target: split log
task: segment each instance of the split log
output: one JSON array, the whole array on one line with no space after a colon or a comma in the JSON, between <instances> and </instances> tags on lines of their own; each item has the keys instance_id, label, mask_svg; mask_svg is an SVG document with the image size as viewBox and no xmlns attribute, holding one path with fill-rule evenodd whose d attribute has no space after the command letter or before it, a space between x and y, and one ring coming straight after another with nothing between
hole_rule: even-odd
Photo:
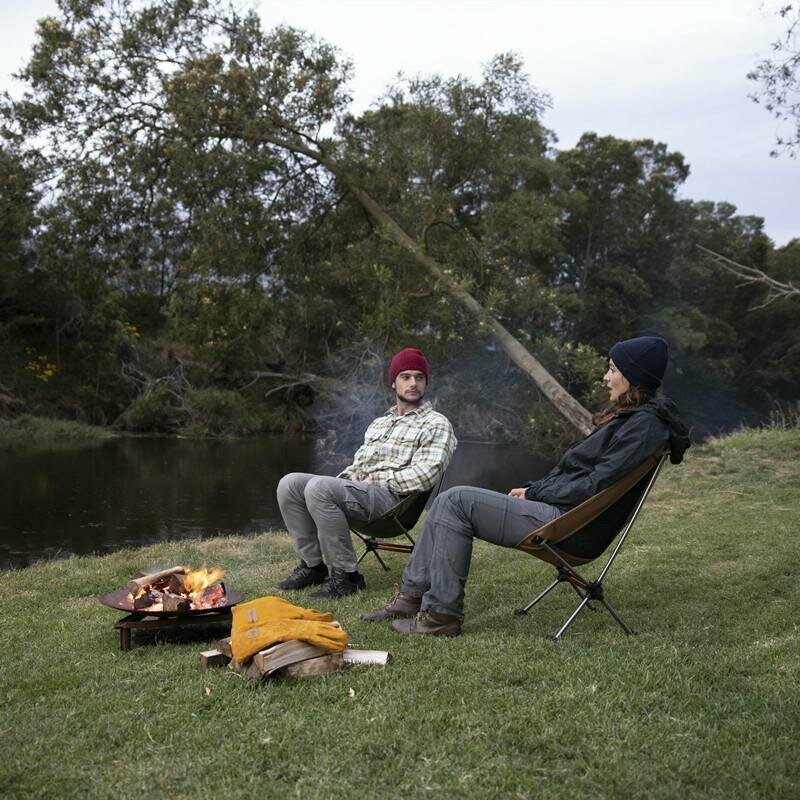
<instances>
[{"instance_id":1,"label":"split log","mask_svg":"<svg viewBox=\"0 0 800 800\"><path fill-rule=\"evenodd\" d=\"M213 649L211 650L200 652L200 661L201 667L205 668L226 666L231 659L219 650Z\"/></svg>"},{"instance_id":2,"label":"split log","mask_svg":"<svg viewBox=\"0 0 800 800\"><path fill-rule=\"evenodd\" d=\"M285 642L281 642L255 654L253 660L265 675L276 671L290 664L326 655L328 651L322 648L300 640L290 640Z\"/></svg>"},{"instance_id":3,"label":"split log","mask_svg":"<svg viewBox=\"0 0 800 800\"><path fill-rule=\"evenodd\" d=\"M238 661L233 657L228 663L228 669L232 672L234 672L238 675L244 675L250 665L250 661Z\"/></svg>"},{"instance_id":4,"label":"split log","mask_svg":"<svg viewBox=\"0 0 800 800\"><path fill-rule=\"evenodd\" d=\"M170 575L166 588L166 591L175 594L180 594L185 593L184 578L185 573L174 573Z\"/></svg>"},{"instance_id":5,"label":"split log","mask_svg":"<svg viewBox=\"0 0 800 800\"><path fill-rule=\"evenodd\" d=\"M191 599L183 595L173 594L169 592L164 592L162 600L163 612L180 612L189 610L191 603Z\"/></svg>"},{"instance_id":6,"label":"split log","mask_svg":"<svg viewBox=\"0 0 800 800\"><path fill-rule=\"evenodd\" d=\"M157 602L157 597L149 591L137 597L134 597L133 604L134 611L135 610L147 609Z\"/></svg>"},{"instance_id":7,"label":"split log","mask_svg":"<svg viewBox=\"0 0 800 800\"><path fill-rule=\"evenodd\" d=\"M178 566L133 578L127 585L128 590L134 597L144 588L149 585L152 585L161 579L167 578L171 575L178 573L186 574L186 567L182 566Z\"/></svg>"},{"instance_id":8,"label":"split log","mask_svg":"<svg viewBox=\"0 0 800 800\"><path fill-rule=\"evenodd\" d=\"M247 680L256 682L261 680L264 678L264 674L260 667L252 661L244 672L244 678Z\"/></svg>"},{"instance_id":9,"label":"split log","mask_svg":"<svg viewBox=\"0 0 800 800\"><path fill-rule=\"evenodd\" d=\"M252 659L248 658L243 661L239 661L232 657L228 664L228 669L238 674L244 675L252 663Z\"/></svg>"},{"instance_id":10,"label":"split log","mask_svg":"<svg viewBox=\"0 0 800 800\"><path fill-rule=\"evenodd\" d=\"M231 637L226 637L219 640L215 647L229 658L233 658L231 643Z\"/></svg>"},{"instance_id":11,"label":"split log","mask_svg":"<svg viewBox=\"0 0 800 800\"><path fill-rule=\"evenodd\" d=\"M277 671L274 675L291 680L302 678L327 675L342 671L344 667L344 660L341 652L337 652L291 664Z\"/></svg>"}]
</instances>

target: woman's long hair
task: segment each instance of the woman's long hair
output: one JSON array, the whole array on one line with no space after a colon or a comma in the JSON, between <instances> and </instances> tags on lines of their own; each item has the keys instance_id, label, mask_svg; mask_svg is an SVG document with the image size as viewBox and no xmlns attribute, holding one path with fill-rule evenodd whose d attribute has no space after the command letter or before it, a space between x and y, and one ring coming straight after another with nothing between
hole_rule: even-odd
<instances>
[{"instance_id":1,"label":"woman's long hair","mask_svg":"<svg viewBox=\"0 0 800 800\"><path fill-rule=\"evenodd\" d=\"M603 426L618 416L620 412L646 404L655 397L655 393L646 390L640 387L630 385L627 391L623 394L612 404L596 413L592 417L592 422L596 428Z\"/></svg>"}]
</instances>

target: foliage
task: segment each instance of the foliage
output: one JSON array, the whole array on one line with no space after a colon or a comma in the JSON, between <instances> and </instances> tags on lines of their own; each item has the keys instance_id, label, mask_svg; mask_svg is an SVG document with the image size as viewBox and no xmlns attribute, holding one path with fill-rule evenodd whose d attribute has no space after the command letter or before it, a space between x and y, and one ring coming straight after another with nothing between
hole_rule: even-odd
<instances>
[{"instance_id":1,"label":"foliage","mask_svg":"<svg viewBox=\"0 0 800 800\"><path fill-rule=\"evenodd\" d=\"M174 433L179 430L184 417L181 406L181 400L174 392L166 381L159 381L137 396L131 403L121 418L120 423L124 429L133 432Z\"/></svg>"},{"instance_id":2,"label":"foliage","mask_svg":"<svg viewBox=\"0 0 800 800\"><path fill-rule=\"evenodd\" d=\"M1 207L5 227L0 248L0 362L4 382L1 393L30 410L144 431L205 431L187 404L191 392L238 392L243 408L228 407L208 428L245 430L308 424L308 402L323 393L317 372L338 381L343 353L354 357L343 373L358 381L362 353L384 360L403 345L420 345L439 368L439 402L468 436L548 438L556 450L564 431L539 404L538 392L505 363L480 324L453 303L451 294L368 218L345 178L351 174L442 268L444 277L468 291L585 404L603 405L591 364L615 341L638 333L661 333L673 344L669 384L693 405L702 431L768 412L774 401L798 395L796 309L786 302L751 312L760 290L740 287L704 258L697 243L752 266L796 277L796 246L774 249L759 218L741 216L726 202L693 203L677 196L690 168L681 155L655 139L628 141L586 133L574 148L559 151L540 118L551 99L534 87L516 56L503 53L488 61L479 80L438 76L401 77L366 113L348 112L350 65L333 46L288 27L264 30L255 11L238 11L219 0L62 2L57 15L40 21L32 57L21 74L29 89L21 101L2 100ZM491 376L478 385L493 401L468 400L476 374ZM381 382L364 387L364 395L386 394ZM25 368L45 356L45 369Z\"/></svg>"},{"instance_id":3,"label":"foliage","mask_svg":"<svg viewBox=\"0 0 800 800\"><path fill-rule=\"evenodd\" d=\"M800 30L800 3L782 3L777 13L786 23L786 29L780 38L771 44L773 55L760 61L747 77L759 84L759 89L751 95L751 99L762 104L778 120L788 123L788 133L778 133L776 137L775 148L770 155L776 156L782 151L787 152L794 158L800 150L800 49L798 45L798 34Z\"/></svg>"},{"instance_id":4,"label":"foliage","mask_svg":"<svg viewBox=\"0 0 800 800\"><path fill-rule=\"evenodd\" d=\"M186 406L190 419L187 427L189 431L203 435L226 436L235 435L240 436L259 432L261 428L260 420L253 410L248 408L243 397L239 394L230 390L214 389L204 389L189 393L186 398Z\"/></svg>"},{"instance_id":5,"label":"foliage","mask_svg":"<svg viewBox=\"0 0 800 800\"><path fill-rule=\"evenodd\" d=\"M513 797L555 800L564 796L709 800L733 796L747 800L793 797L799 792L795 744L800 733L798 664L797 581L792 579L800 472L800 435L793 431L744 431L691 451L685 464L665 469L606 583L610 601L641 633L627 639L607 613L583 613L558 645L546 640L576 605L575 593L562 586L525 618L511 612L551 579L552 567L518 552L476 542L466 601L466 623L461 637L450 640L399 637L385 624L363 622L358 613L388 600L406 557L389 553L390 573L365 561L368 589L335 602L335 613L356 647L389 649L394 657L386 667L352 667L343 673L299 682L251 685L226 669L201 670L197 658L225 629L158 634L138 632L133 650L120 653L114 621L121 615L97 603L97 596L122 585L143 565L183 563L224 567L227 583L251 598L262 595L296 563L288 537L278 534L174 542L92 558L70 558L3 574L0 587L4 616L0 644L16 666L0 675L7 749L0 771L0 792L7 796L105 798L118 795L174 794L176 784L208 784L228 798L277 797ZM288 597L306 605L306 593Z\"/></svg>"},{"instance_id":6,"label":"foliage","mask_svg":"<svg viewBox=\"0 0 800 800\"><path fill-rule=\"evenodd\" d=\"M27 414L22 414L11 420L0 419L0 450L32 449L39 446L70 445L94 443L110 438L113 434L105 429L64 420L45 419Z\"/></svg>"}]
</instances>

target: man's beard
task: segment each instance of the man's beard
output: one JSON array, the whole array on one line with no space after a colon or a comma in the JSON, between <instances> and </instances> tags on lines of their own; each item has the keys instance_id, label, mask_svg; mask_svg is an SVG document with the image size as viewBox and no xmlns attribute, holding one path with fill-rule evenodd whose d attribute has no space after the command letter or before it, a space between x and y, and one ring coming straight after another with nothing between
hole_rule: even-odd
<instances>
[{"instance_id":1,"label":"man's beard","mask_svg":"<svg viewBox=\"0 0 800 800\"><path fill-rule=\"evenodd\" d=\"M405 403L409 405L417 406L421 405L424 398L424 393L420 393L420 394L412 398L406 397L396 392L396 398L397 402L401 402Z\"/></svg>"}]
</instances>

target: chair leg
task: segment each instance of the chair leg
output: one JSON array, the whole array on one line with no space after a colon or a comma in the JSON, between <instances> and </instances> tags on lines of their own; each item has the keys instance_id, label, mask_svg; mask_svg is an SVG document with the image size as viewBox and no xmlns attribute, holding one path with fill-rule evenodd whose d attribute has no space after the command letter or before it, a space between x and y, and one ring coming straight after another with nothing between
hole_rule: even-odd
<instances>
[{"instance_id":1,"label":"chair leg","mask_svg":"<svg viewBox=\"0 0 800 800\"><path fill-rule=\"evenodd\" d=\"M551 641L559 641L562 635L572 623L584 606L588 604L589 600L592 598L587 594L578 606L558 631L554 634L548 637Z\"/></svg>"},{"instance_id":2,"label":"chair leg","mask_svg":"<svg viewBox=\"0 0 800 800\"><path fill-rule=\"evenodd\" d=\"M563 579L559 576L543 591L533 600L529 604L524 607L519 607L514 610L514 614L518 616L526 615L530 609L546 596L549 592L559 584Z\"/></svg>"},{"instance_id":3,"label":"chair leg","mask_svg":"<svg viewBox=\"0 0 800 800\"><path fill-rule=\"evenodd\" d=\"M519 616L527 614L528 611L548 594L554 588L561 582L568 582L582 600L585 594L577 587L585 588L589 584L581 576L568 566L556 565L557 572L557 576L553 582L533 600L525 607L515 608L514 613Z\"/></svg>"},{"instance_id":4,"label":"chair leg","mask_svg":"<svg viewBox=\"0 0 800 800\"><path fill-rule=\"evenodd\" d=\"M602 604L609 612L614 619L628 635L638 635L636 631L628 626L611 605L605 599L603 586L601 580L590 582L586 580L571 568L558 566L556 579L525 607L515 608L514 613L518 616L526 615L530 609L538 603L560 583L567 582L581 599L580 603L557 632L549 637L552 641L558 641L585 606L595 612L600 611L590 603L596 601Z\"/></svg>"},{"instance_id":5,"label":"chair leg","mask_svg":"<svg viewBox=\"0 0 800 800\"><path fill-rule=\"evenodd\" d=\"M600 598L600 601L626 633L629 635L638 635L639 632L629 627L612 607L604 598Z\"/></svg>"},{"instance_id":6,"label":"chair leg","mask_svg":"<svg viewBox=\"0 0 800 800\"><path fill-rule=\"evenodd\" d=\"M389 571L390 569L379 555L378 550L379 541L374 538L367 538L355 532L359 539L363 542L365 549L357 560L356 566L360 565L366 556L370 553L374 555L385 571Z\"/></svg>"},{"instance_id":7,"label":"chair leg","mask_svg":"<svg viewBox=\"0 0 800 800\"><path fill-rule=\"evenodd\" d=\"M595 600L601 603L609 612L614 619L626 633L628 635L638 635L638 632L628 626L609 603L605 599L603 586L601 581L596 581L586 586L586 592L581 602L557 633L549 637L552 641L558 641L562 635L577 616L580 611L586 606L594 610L590 604L590 600Z\"/></svg>"}]
</instances>

